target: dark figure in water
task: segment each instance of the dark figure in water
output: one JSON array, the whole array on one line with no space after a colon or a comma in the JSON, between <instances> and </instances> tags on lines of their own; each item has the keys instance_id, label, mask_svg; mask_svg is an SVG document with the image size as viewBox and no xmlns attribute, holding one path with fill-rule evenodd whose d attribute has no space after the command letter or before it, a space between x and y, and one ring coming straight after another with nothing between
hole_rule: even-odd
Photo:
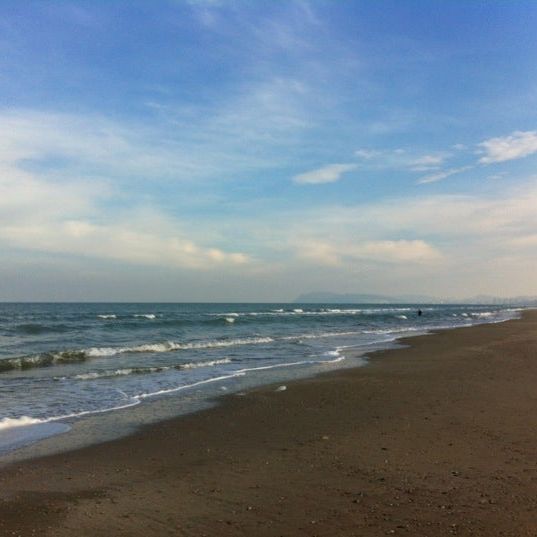
<instances>
[{"instance_id":1,"label":"dark figure in water","mask_svg":"<svg viewBox=\"0 0 537 537\"><path fill-rule=\"evenodd\" d=\"M422 316L422 310L420 309L418 309L417 315L420 316Z\"/></svg>"}]
</instances>

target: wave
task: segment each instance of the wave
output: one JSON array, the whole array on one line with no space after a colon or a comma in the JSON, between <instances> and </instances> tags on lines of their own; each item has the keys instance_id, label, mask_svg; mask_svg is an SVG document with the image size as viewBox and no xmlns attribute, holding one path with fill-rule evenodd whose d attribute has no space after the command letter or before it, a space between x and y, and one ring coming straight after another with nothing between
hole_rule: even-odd
<instances>
[{"instance_id":1,"label":"wave","mask_svg":"<svg viewBox=\"0 0 537 537\"><path fill-rule=\"evenodd\" d=\"M118 377L134 375L142 375L165 372L171 370L187 370L192 369L212 367L231 363L232 359L226 358L222 359L209 361L194 362L170 366L140 367L135 367L104 371L98 371L79 374L69 377L58 377L54 380L92 380Z\"/></svg>"},{"instance_id":2,"label":"wave","mask_svg":"<svg viewBox=\"0 0 537 537\"><path fill-rule=\"evenodd\" d=\"M162 343L146 344L130 347L97 347L81 350L69 350L57 352L51 352L4 359L0 359L0 373L16 370L22 370L66 364L83 362L91 358L105 357L128 353L160 353L184 350L192 350L229 347L241 345L253 345L270 343L276 341L271 337L254 337L223 340L218 340L184 343L170 341Z\"/></svg>"},{"instance_id":3,"label":"wave","mask_svg":"<svg viewBox=\"0 0 537 537\"><path fill-rule=\"evenodd\" d=\"M134 395L130 397L126 396L127 402L120 405L108 408L81 411L58 416L54 416L40 419L27 416L23 416L15 418L7 417L0 419L0 431L20 427L36 425L81 417L89 415L99 414L127 408L138 405L145 399L168 394L211 383L242 377L251 372L311 364L327 364L339 362L345 358L339 354L339 350L326 352L323 356L331 358L322 360L307 360L289 363L283 363L257 367L245 368L222 375L205 379L192 383L162 390ZM228 357L226 359L202 362L195 362L176 366L182 369L213 366L232 362ZM111 376L115 375L132 374L135 368L127 372L127 369L105 373ZM87 374L85 379L82 374L75 377L81 380L87 380L98 377L93 374ZM145 368L146 370L159 368Z\"/></svg>"},{"instance_id":4,"label":"wave","mask_svg":"<svg viewBox=\"0 0 537 537\"><path fill-rule=\"evenodd\" d=\"M129 398L129 402L114 407L92 410L88 410L44 418L33 418L29 416L22 416L15 418L7 417L0 419L0 431L13 428L25 426L29 426L49 423L64 420L83 417L88 415L101 414L124 409L138 405L141 401L135 398Z\"/></svg>"},{"instance_id":5,"label":"wave","mask_svg":"<svg viewBox=\"0 0 537 537\"><path fill-rule=\"evenodd\" d=\"M353 336L363 333L386 333L397 332L401 330L361 330L363 331L331 332L285 336L280 338L266 337L256 337L214 340L184 343L180 342L170 341L155 343L151 343L125 347L95 347L79 350L69 350L36 354L4 359L0 359L0 373L16 370L25 370L44 367L85 362L89 359L109 357L129 353L162 353L186 350L197 350L238 346L268 344L278 341L295 341L299 342L303 340L333 337ZM407 332L413 329L408 327Z\"/></svg>"},{"instance_id":6,"label":"wave","mask_svg":"<svg viewBox=\"0 0 537 537\"><path fill-rule=\"evenodd\" d=\"M68 331L70 329L65 325L49 325L38 323L24 323L14 327L14 331L20 333L28 335L36 335L44 333L60 333Z\"/></svg>"},{"instance_id":7,"label":"wave","mask_svg":"<svg viewBox=\"0 0 537 537\"><path fill-rule=\"evenodd\" d=\"M132 353L158 353L171 352L179 350L190 350L228 347L242 345L250 345L270 343L276 341L270 337L252 337L250 338L242 338L183 343L171 341L160 343L146 344L130 347L97 347L88 349L85 351L88 356L93 357L113 356L117 354Z\"/></svg>"},{"instance_id":8,"label":"wave","mask_svg":"<svg viewBox=\"0 0 537 537\"><path fill-rule=\"evenodd\" d=\"M394 307L390 308L326 308L307 310L300 308L296 308L289 310L285 310L281 308L267 311L247 312L236 313L236 312L226 313L211 313L205 314L211 316L226 316L249 317L270 317L293 316L316 316L363 315L396 313L412 311L414 308L404 307Z\"/></svg>"},{"instance_id":9,"label":"wave","mask_svg":"<svg viewBox=\"0 0 537 537\"><path fill-rule=\"evenodd\" d=\"M7 417L0 419L0 431L20 427L39 424L47 422L45 420L31 417L27 416L22 416L18 418L13 418Z\"/></svg>"},{"instance_id":10,"label":"wave","mask_svg":"<svg viewBox=\"0 0 537 537\"><path fill-rule=\"evenodd\" d=\"M62 351L60 352L48 352L40 354L17 357L0 360L0 372L7 372L13 370L24 370L41 367L48 367L54 365L84 362L87 358L85 351Z\"/></svg>"},{"instance_id":11,"label":"wave","mask_svg":"<svg viewBox=\"0 0 537 537\"><path fill-rule=\"evenodd\" d=\"M151 320L157 319L158 315L153 313L139 313L137 314L126 314L122 315L114 314L98 314L97 317L104 320L113 320L120 319L125 320L135 318L143 318Z\"/></svg>"},{"instance_id":12,"label":"wave","mask_svg":"<svg viewBox=\"0 0 537 537\"><path fill-rule=\"evenodd\" d=\"M173 366L177 369L193 369L205 367L212 367L218 365L222 365L231 363L233 361L229 358L225 358L223 359L208 361L197 362L182 364L177 366Z\"/></svg>"},{"instance_id":13,"label":"wave","mask_svg":"<svg viewBox=\"0 0 537 537\"><path fill-rule=\"evenodd\" d=\"M240 369L229 374L202 380L194 383L161 390L154 392L148 392L133 396L133 399L140 400L169 394L206 384L245 376L247 373L266 370L291 367L303 365L316 365L336 363L345 359L340 353L338 349L325 354L327 356L336 356L332 359L318 360L306 360L288 363L284 363Z\"/></svg>"}]
</instances>

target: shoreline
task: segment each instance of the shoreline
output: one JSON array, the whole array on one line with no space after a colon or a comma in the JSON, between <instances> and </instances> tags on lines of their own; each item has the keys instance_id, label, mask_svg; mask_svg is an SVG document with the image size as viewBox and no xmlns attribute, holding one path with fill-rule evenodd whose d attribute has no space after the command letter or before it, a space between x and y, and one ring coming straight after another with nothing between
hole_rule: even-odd
<instances>
[{"instance_id":1,"label":"shoreline","mask_svg":"<svg viewBox=\"0 0 537 537\"><path fill-rule=\"evenodd\" d=\"M365 366L378 354L387 351L397 349L412 342L416 338L441 332L488 324L502 323L519 318L515 318L455 327L447 327L425 328L421 331L408 333L390 340L348 347L348 353L341 364L335 366L329 361L319 361L318 365L312 366L306 371L297 370L284 364L280 368L276 379L234 378L235 387L221 386L219 382L215 382L211 395L198 398L187 393L179 400L174 400L175 395L164 395L138 405L129 404L122 408L90 412L85 416L79 418L47 421L33 426L35 432L30 430L20 445L0 452L0 468L14 463L76 450L127 437L151 425L207 410L223 403L227 397L235 395L239 392L251 392L255 390L276 388L279 384L311 379L317 376ZM17 439L17 433L24 433L22 426L20 432L17 427L8 431ZM179 403L183 408L179 411L175 403ZM518 308L519 313L529 310ZM278 365L270 369L278 371Z\"/></svg>"},{"instance_id":2,"label":"shoreline","mask_svg":"<svg viewBox=\"0 0 537 537\"><path fill-rule=\"evenodd\" d=\"M397 340L398 348L368 354L368 368L340 369L288 383L286 391L276 392L273 385L252 389L244 396L226 395L212 408L147 426L125 438L0 468L0 534L30 535L32 530L51 535L68 535L75 530L80 535L120 534L241 535L375 535L391 532L414 535L502 535L535 535L537 528L521 508L535 507L537 488L533 475L534 459L524 457L537 433L529 428L512 430L528 409L537 410L536 398L520 398L537 378L537 363L531 363L529 349L537 350L537 337L530 332L537 327L537 311L525 310L521 319L442 331ZM527 367L526 376L512 370L500 371L504 364L498 349L505 348ZM488 451L493 450L495 443L515 446L508 463L495 467ZM526 492L508 507L497 499L509 480ZM512 476L487 476L485 461L497 473L509 467ZM504 439L493 428L501 423L504 435L517 437ZM506 403L497 406L502 389ZM507 511L517 514L515 523Z\"/></svg>"}]
</instances>

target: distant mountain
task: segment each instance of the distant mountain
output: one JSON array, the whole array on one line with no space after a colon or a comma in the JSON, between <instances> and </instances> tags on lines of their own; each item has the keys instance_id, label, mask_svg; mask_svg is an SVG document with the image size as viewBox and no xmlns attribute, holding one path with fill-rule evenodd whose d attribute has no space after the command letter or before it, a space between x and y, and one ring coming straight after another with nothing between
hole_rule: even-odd
<instances>
[{"instance_id":1,"label":"distant mountain","mask_svg":"<svg viewBox=\"0 0 537 537\"><path fill-rule=\"evenodd\" d=\"M409 294L405 295L392 296L373 294L367 294L320 292L312 292L299 295L294 301L296 303L313 303L366 304L370 303L381 304L406 303L407 304L437 304L441 303L450 304L487 304L502 305L525 306L537 306L537 297L520 296L514 297L501 297L486 295L480 295L468 298L454 299L442 299L433 297L426 295L413 295Z\"/></svg>"},{"instance_id":2,"label":"distant mountain","mask_svg":"<svg viewBox=\"0 0 537 537\"><path fill-rule=\"evenodd\" d=\"M353 294L349 293L342 294L327 292L312 292L303 294L296 298L294 302L301 303L360 303L364 304L371 303L380 304L403 303L437 303L440 301L429 296L419 295L415 295L389 296L373 294Z\"/></svg>"},{"instance_id":3,"label":"distant mountain","mask_svg":"<svg viewBox=\"0 0 537 537\"><path fill-rule=\"evenodd\" d=\"M473 297L458 300L458 303L467 304L489 304L502 305L525 306L537 306L537 297L531 296L504 297L500 297L487 295L478 295ZM450 301L455 303L457 301Z\"/></svg>"}]
</instances>

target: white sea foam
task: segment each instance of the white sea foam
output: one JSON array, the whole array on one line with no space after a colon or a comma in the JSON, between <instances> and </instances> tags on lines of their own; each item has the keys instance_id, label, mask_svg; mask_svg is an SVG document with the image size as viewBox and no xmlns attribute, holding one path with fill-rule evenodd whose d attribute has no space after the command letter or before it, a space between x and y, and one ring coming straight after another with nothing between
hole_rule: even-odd
<instances>
[{"instance_id":1,"label":"white sea foam","mask_svg":"<svg viewBox=\"0 0 537 537\"><path fill-rule=\"evenodd\" d=\"M129 398L129 402L118 406L108 408L75 412L63 415L47 417L42 419L29 417L30 416L22 416L18 418L4 418L0 420L0 431L20 427L26 426L28 427L45 424L62 420L77 418L89 415L106 413L117 410L125 409L140 404L140 401L135 398Z\"/></svg>"},{"instance_id":2,"label":"white sea foam","mask_svg":"<svg viewBox=\"0 0 537 537\"><path fill-rule=\"evenodd\" d=\"M45 367L59 364L78 363L86 360L86 354L82 351L68 351L53 352L9 358L0 360L0 372L15 370L23 370L41 367Z\"/></svg>"},{"instance_id":3,"label":"white sea foam","mask_svg":"<svg viewBox=\"0 0 537 537\"><path fill-rule=\"evenodd\" d=\"M202 380L194 383L156 391L144 393L133 396L133 399L140 401L144 399L150 398L177 392L202 385L231 379L244 376L248 373L281 368L286 368L303 365L310 365L336 363L346 358L340 354L338 350L330 351L330 356L336 356L335 359L323 360L308 360L286 363L281 363L263 366L245 368L232 372L229 374Z\"/></svg>"},{"instance_id":4,"label":"white sea foam","mask_svg":"<svg viewBox=\"0 0 537 537\"><path fill-rule=\"evenodd\" d=\"M422 330L421 328L415 327L408 327L404 328L382 329L363 330L363 333L368 334L395 334L400 333L398 334L403 334L407 332L413 332ZM427 329L433 329L437 327L427 327Z\"/></svg>"},{"instance_id":5,"label":"white sea foam","mask_svg":"<svg viewBox=\"0 0 537 537\"><path fill-rule=\"evenodd\" d=\"M151 320L156 319L157 316L158 315L150 313L152 314L134 314L134 317L139 318L145 318Z\"/></svg>"},{"instance_id":6,"label":"white sea foam","mask_svg":"<svg viewBox=\"0 0 537 537\"><path fill-rule=\"evenodd\" d=\"M394 307L392 308L325 308L318 310L305 310L302 308L295 308L291 310L285 310L280 308L267 311L248 312L214 313L208 313L209 316L221 316L254 317L265 316L269 317L290 316L328 316L333 315L337 316L342 315L371 315L379 313L381 314L403 312L407 312L412 310L412 308L406 307Z\"/></svg>"},{"instance_id":7,"label":"white sea foam","mask_svg":"<svg viewBox=\"0 0 537 537\"><path fill-rule=\"evenodd\" d=\"M241 345L249 345L264 344L274 342L274 339L270 337L253 337L249 338L243 338L207 341L182 343L172 341L150 344L145 344L129 347L96 347L88 349L84 351L89 357L96 357L111 356L126 353L161 353L182 350L189 350L213 348L229 347Z\"/></svg>"},{"instance_id":8,"label":"white sea foam","mask_svg":"<svg viewBox=\"0 0 537 537\"><path fill-rule=\"evenodd\" d=\"M100 317L98 318L105 319L116 319L117 317L117 315L113 314L101 314L96 316Z\"/></svg>"},{"instance_id":9,"label":"white sea foam","mask_svg":"<svg viewBox=\"0 0 537 537\"><path fill-rule=\"evenodd\" d=\"M234 317L225 317L225 321L229 323L234 323L236 318Z\"/></svg>"},{"instance_id":10,"label":"white sea foam","mask_svg":"<svg viewBox=\"0 0 537 537\"><path fill-rule=\"evenodd\" d=\"M181 369L190 369L206 367L212 367L214 366L228 364L233 361L229 358L219 359L219 360L196 362L185 364L178 366Z\"/></svg>"},{"instance_id":11,"label":"white sea foam","mask_svg":"<svg viewBox=\"0 0 537 537\"><path fill-rule=\"evenodd\" d=\"M159 343L145 344L129 347L96 347L80 350L70 350L2 359L0 361L0 373L15 370L22 370L64 364L70 364L84 362L89 358L97 358L108 357L128 353L161 353L184 350L191 350L232 347L242 345L254 345L271 343L275 341L272 337L253 337L249 338L226 339L207 341L183 343L171 341Z\"/></svg>"},{"instance_id":12,"label":"white sea foam","mask_svg":"<svg viewBox=\"0 0 537 537\"><path fill-rule=\"evenodd\" d=\"M70 377L61 377L60 380L67 380L70 378L77 380L93 380L103 378L107 378L137 374L145 374L161 372L168 370L171 367L147 367L145 368L126 368L109 371L92 372L80 374Z\"/></svg>"},{"instance_id":13,"label":"white sea foam","mask_svg":"<svg viewBox=\"0 0 537 537\"><path fill-rule=\"evenodd\" d=\"M397 318L405 320L409 318L405 315L397 315Z\"/></svg>"},{"instance_id":14,"label":"white sea foam","mask_svg":"<svg viewBox=\"0 0 537 537\"><path fill-rule=\"evenodd\" d=\"M18 418L11 418L7 417L0 419L0 431L14 428L44 423L47 421L27 416L22 416Z\"/></svg>"},{"instance_id":15,"label":"white sea foam","mask_svg":"<svg viewBox=\"0 0 537 537\"><path fill-rule=\"evenodd\" d=\"M71 379L84 381L117 377L132 375L139 375L165 372L171 370L186 370L211 367L228 364L233 361L229 358L218 359L218 360L194 362L167 366L153 367L136 367L111 370L89 372L75 375L71 377L55 377L55 380L69 380Z\"/></svg>"},{"instance_id":16,"label":"white sea foam","mask_svg":"<svg viewBox=\"0 0 537 537\"><path fill-rule=\"evenodd\" d=\"M228 375L224 375L203 380L190 384L178 386L173 388L165 389L154 392L151 392L139 394L133 397L135 399L138 401L149 398L168 394L173 393L198 386L220 381L227 380L232 378L244 376L244 373L236 372Z\"/></svg>"},{"instance_id":17,"label":"white sea foam","mask_svg":"<svg viewBox=\"0 0 537 537\"><path fill-rule=\"evenodd\" d=\"M344 336L349 336L358 335L364 332L362 331L349 331L345 332L330 332L312 333L303 334L292 336L284 336L279 339L283 340L287 340L291 341L298 340L317 339L322 338Z\"/></svg>"}]
</instances>

